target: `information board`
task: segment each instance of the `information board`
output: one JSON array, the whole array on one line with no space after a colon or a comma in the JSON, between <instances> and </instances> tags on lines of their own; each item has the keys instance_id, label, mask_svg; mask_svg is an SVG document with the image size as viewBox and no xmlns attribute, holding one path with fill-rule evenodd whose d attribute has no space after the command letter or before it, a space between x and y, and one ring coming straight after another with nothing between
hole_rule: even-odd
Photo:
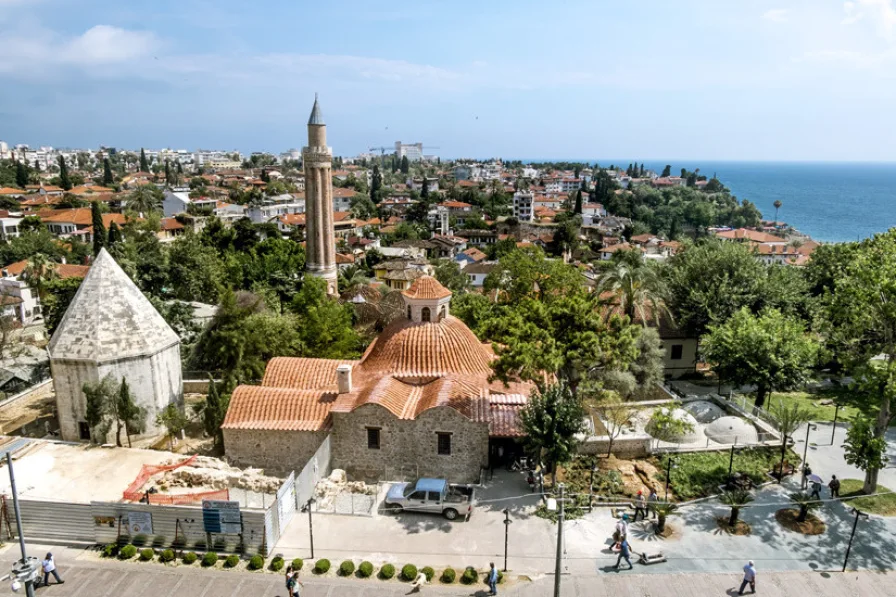
<instances>
[{"instance_id":1,"label":"information board","mask_svg":"<svg viewBox=\"0 0 896 597\"><path fill-rule=\"evenodd\" d=\"M128 527L130 535L136 535L140 534L151 535L153 534L152 522L152 516L150 512L139 512L133 511L128 513Z\"/></svg>"},{"instance_id":2,"label":"information board","mask_svg":"<svg viewBox=\"0 0 896 597\"><path fill-rule=\"evenodd\" d=\"M203 500L202 504L203 508L203 520L204 528L207 533L230 534L242 534L242 528L239 501Z\"/></svg>"}]
</instances>

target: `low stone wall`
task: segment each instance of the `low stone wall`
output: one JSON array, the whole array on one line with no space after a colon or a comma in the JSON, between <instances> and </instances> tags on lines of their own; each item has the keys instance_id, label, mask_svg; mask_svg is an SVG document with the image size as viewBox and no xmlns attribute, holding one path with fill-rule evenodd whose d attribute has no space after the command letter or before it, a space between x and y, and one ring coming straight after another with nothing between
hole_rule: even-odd
<instances>
[{"instance_id":1,"label":"low stone wall","mask_svg":"<svg viewBox=\"0 0 896 597\"><path fill-rule=\"evenodd\" d=\"M183 391L185 394L189 393L204 394L208 393L209 380L207 379L183 379ZM215 380L216 385L217 384L221 383L221 380Z\"/></svg>"},{"instance_id":2,"label":"low stone wall","mask_svg":"<svg viewBox=\"0 0 896 597\"><path fill-rule=\"evenodd\" d=\"M612 450L613 455L619 458L639 458L649 456L651 452L651 437L647 435L640 435L632 437L621 437L617 438L613 441ZM610 440L609 436L592 436L585 439L578 449L578 454L591 455L606 455L610 446Z\"/></svg>"}]
</instances>

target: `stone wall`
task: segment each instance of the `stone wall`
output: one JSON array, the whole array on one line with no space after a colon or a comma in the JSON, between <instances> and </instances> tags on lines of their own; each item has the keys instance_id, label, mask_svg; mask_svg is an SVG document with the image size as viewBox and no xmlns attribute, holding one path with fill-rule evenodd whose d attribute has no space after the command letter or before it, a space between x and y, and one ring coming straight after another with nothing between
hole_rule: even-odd
<instances>
[{"instance_id":1,"label":"stone wall","mask_svg":"<svg viewBox=\"0 0 896 597\"><path fill-rule=\"evenodd\" d=\"M310 432L303 431L223 429L225 456L234 466L262 468L269 475L285 476L294 471L300 471L313 456L329 432L325 431Z\"/></svg>"},{"instance_id":2,"label":"stone wall","mask_svg":"<svg viewBox=\"0 0 896 597\"><path fill-rule=\"evenodd\" d=\"M676 379L684 375L692 373L696 370L698 343L697 339L693 338L667 338L662 340L662 346L664 350L664 376L668 379ZM672 359L672 349L674 345L682 345L682 353L680 359Z\"/></svg>"},{"instance_id":3,"label":"stone wall","mask_svg":"<svg viewBox=\"0 0 896 597\"><path fill-rule=\"evenodd\" d=\"M345 469L350 479L377 481L396 474L445 478L451 482L471 483L479 480L481 466L487 465L489 436L487 423L473 422L450 407L437 407L423 412L414 420L401 420L379 404L365 404L350 413L333 413L332 467ZM451 455L438 455L437 432L451 433ZM367 428L378 428L380 432L380 449L369 449Z\"/></svg>"},{"instance_id":4,"label":"stone wall","mask_svg":"<svg viewBox=\"0 0 896 597\"><path fill-rule=\"evenodd\" d=\"M624 459L645 457L650 455L651 437L644 434L644 436L628 437L619 437L613 441L612 452L615 457ZM609 448L609 436L593 436L588 438L581 444L577 450L579 454L590 455L606 455Z\"/></svg>"}]
</instances>

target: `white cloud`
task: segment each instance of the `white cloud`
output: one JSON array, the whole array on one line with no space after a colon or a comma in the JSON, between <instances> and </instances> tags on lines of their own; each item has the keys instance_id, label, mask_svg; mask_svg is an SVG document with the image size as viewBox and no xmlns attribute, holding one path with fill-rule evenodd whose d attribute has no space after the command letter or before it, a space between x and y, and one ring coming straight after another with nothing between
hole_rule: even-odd
<instances>
[{"instance_id":1,"label":"white cloud","mask_svg":"<svg viewBox=\"0 0 896 597\"><path fill-rule=\"evenodd\" d=\"M124 62L146 56L159 46L158 41L152 33L139 31L132 31L105 25L98 25L93 27L80 36L69 41L60 48L60 59L70 63L87 65L107 63Z\"/></svg>"},{"instance_id":2,"label":"white cloud","mask_svg":"<svg viewBox=\"0 0 896 597\"><path fill-rule=\"evenodd\" d=\"M779 9L771 9L762 14L761 18L764 20L777 23L787 22L790 10L786 9Z\"/></svg>"},{"instance_id":3,"label":"white cloud","mask_svg":"<svg viewBox=\"0 0 896 597\"><path fill-rule=\"evenodd\" d=\"M896 0L851 0L844 3L843 7L845 16L841 22L845 25L852 25L867 17L875 24L880 34L889 40L893 40L896 33Z\"/></svg>"}]
</instances>

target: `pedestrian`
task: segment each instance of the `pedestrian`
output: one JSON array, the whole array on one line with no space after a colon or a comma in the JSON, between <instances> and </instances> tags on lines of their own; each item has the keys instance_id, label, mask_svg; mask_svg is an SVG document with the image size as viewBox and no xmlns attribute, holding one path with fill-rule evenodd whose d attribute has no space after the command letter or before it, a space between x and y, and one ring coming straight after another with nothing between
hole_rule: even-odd
<instances>
[{"instance_id":1,"label":"pedestrian","mask_svg":"<svg viewBox=\"0 0 896 597\"><path fill-rule=\"evenodd\" d=\"M52 553L47 553L46 558L42 561L43 577L43 585L48 587L49 576L52 574L58 584L63 584L65 581L61 579L57 571L54 559Z\"/></svg>"},{"instance_id":2,"label":"pedestrian","mask_svg":"<svg viewBox=\"0 0 896 597\"><path fill-rule=\"evenodd\" d=\"M295 580L293 576L293 572L292 565L290 565L286 568L285 577L285 585L287 592L287 597L293 597L294 594Z\"/></svg>"},{"instance_id":3,"label":"pedestrian","mask_svg":"<svg viewBox=\"0 0 896 597\"><path fill-rule=\"evenodd\" d=\"M648 497L648 503L651 515L651 519L655 519L657 516L656 507L658 503L658 496L655 488L651 488L650 493Z\"/></svg>"},{"instance_id":4,"label":"pedestrian","mask_svg":"<svg viewBox=\"0 0 896 597\"><path fill-rule=\"evenodd\" d=\"M634 522L637 522L640 513L642 520L646 520L647 516L647 503L642 491L639 490L636 498L635 507Z\"/></svg>"},{"instance_id":5,"label":"pedestrian","mask_svg":"<svg viewBox=\"0 0 896 597\"><path fill-rule=\"evenodd\" d=\"M498 572L493 562L490 563L490 568L487 579L490 591L489 595L497 595Z\"/></svg>"},{"instance_id":6,"label":"pedestrian","mask_svg":"<svg viewBox=\"0 0 896 597\"><path fill-rule=\"evenodd\" d=\"M614 546L619 545L626 538L627 534L627 522L628 518L627 514L623 514L622 518L618 521L615 528L614 537Z\"/></svg>"},{"instance_id":7,"label":"pedestrian","mask_svg":"<svg viewBox=\"0 0 896 597\"><path fill-rule=\"evenodd\" d=\"M812 474L812 470L807 462L802 469L801 489L804 490L808 487L808 477Z\"/></svg>"},{"instance_id":8,"label":"pedestrian","mask_svg":"<svg viewBox=\"0 0 896 597\"><path fill-rule=\"evenodd\" d=\"M300 587L304 588L303 583L299 580L300 572L298 569L293 572L292 579L293 581L291 597L300 597Z\"/></svg>"},{"instance_id":9,"label":"pedestrian","mask_svg":"<svg viewBox=\"0 0 896 597\"><path fill-rule=\"evenodd\" d=\"M749 583L751 589L751 593L755 594L755 585L756 571L753 560L750 560L747 565L745 565L743 569L744 573L744 578L739 590L738 595L743 595L744 590Z\"/></svg>"},{"instance_id":10,"label":"pedestrian","mask_svg":"<svg viewBox=\"0 0 896 597\"><path fill-rule=\"evenodd\" d=\"M419 592L424 584L426 584L428 581L426 574L422 570L417 572L418 573L415 579L411 584L412 590L415 592Z\"/></svg>"},{"instance_id":11,"label":"pedestrian","mask_svg":"<svg viewBox=\"0 0 896 597\"><path fill-rule=\"evenodd\" d=\"M620 551L615 568L618 569L623 558L629 564L629 569L634 568L630 559L630 547L627 539L623 539L620 546L621 547Z\"/></svg>"},{"instance_id":12,"label":"pedestrian","mask_svg":"<svg viewBox=\"0 0 896 597\"><path fill-rule=\"evenodd\" d=\"M811 487L812 490L809 497L813 497L818 500L821 500L820 492L822 487L821 483L816 480L812 482Z\"/></svg>"},{"instance_id":13,"label":"pedestrian","mask_svg":"<svg viewBox=\"0 0 896 597\"><path fill-rule=\"evenodd\" d=\"M831 494L831 498L839 498L840 480L836 478L833 474L831 480L828 484Z\"/></svg>"}]
</instances>

